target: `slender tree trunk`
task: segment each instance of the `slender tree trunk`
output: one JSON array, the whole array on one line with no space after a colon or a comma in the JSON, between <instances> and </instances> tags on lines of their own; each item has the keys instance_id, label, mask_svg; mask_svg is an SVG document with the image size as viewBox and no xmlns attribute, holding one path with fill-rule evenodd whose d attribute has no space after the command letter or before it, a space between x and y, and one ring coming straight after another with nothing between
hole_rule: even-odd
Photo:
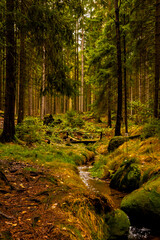
<instances>
[{"instance_id":1,"label":"slender tree trunk","mask_svg":"<svg viewBox=\"0 0 160 240\"><path fill-rule=\"evenodd\" d=\"M6 78L6 49L7 48L3 47L3 111L5 107L5 86L6 80L5 82ZM6 42L5 43L6 45Z\"/></svg>"},{"instance_id":2,"label":"slender tree trunk","mask_svg":"<svg viewBox=\"0 0 160 240\"><path fill-rule=\"evenodd\" d=\"M76 43L75 50L75 79L76 83L78 83L79 77L79 61L78 46L78 19L76 20L75 33L75 45ZM78 111L79 109L79 96L75 96L74 99L74 105L73 107L75 111Z\"/></svg>"},{"instance_id":3,"label":"slender tree trunk","mask_svg":"<svg viewBox=\"0 0 160 240\"><path fill-rule=\"evenodd\" d=\"M81 48L82 54L81 56L82 60L81 58L82 63L81 68L81 81L80 96L80 107L79 109L82 113L84 110L84 29L82 26L82 35Z\"/></svg>"},{"instance_id":4,"label":"slender tree trunk","mask_svg":"<svg viewBox=\"0 0 160 240\"><path fill-rule=\"evenodd\" d=\"M139 92L138 90L139 94L139 102L142 102L142 95L141 97L142 93L141 88L142 82L141 84L142 80L142 65L141 67L142 63L142 57L140 53L140 62L139 75Z\"/></svg>"},{"instance_id":5,"label":"slender tree trunk","mask_svg":"<svg viewBox=\"0 0 160 240\"><path fill-rule=\"evenodd\" d=\"M133 87L131 85L131 117L133 114L133 109L132 105L133 101Z\"/></svg>"},{"instance_id":6,"label":"slender tree trunk","mask_svg":"<svg viewBox=\"0 0 160 240\"><path fill-rule=\"evenodd\" d=\"M26 75L26 62L25 45L25 37L24 28L22 24L20 35L20 77L19 94L19 98L18 119L18 123L20 123L22 122L24 118L24 114L25 94ZM24 6L24 0L21 0L21 13L23 14L25 13ZM21 23L23 24L23 22Z\"/></svg>"},{"instance_id":7,"label":"slender tree trunk","mask_svg":"<svg viewBox=\"0 0 160 240\"><path fill-rule=\"evenodd\" d=\"M3 74L2 61L2 50L0 47L0 110L2 110L2 94L3 88L2 90L3 82L2 78Z\"/></svg>"},{"instance_id":8,"label":"slender tree trunk","mask_svg":"<svg viewBox=\"0 0 160 240\"><path fill-rule=\"evenodd\" d=\"M91 109L91 85L87 85L87 111L90 111Z\"/></svg>"},{"instance_id":9,"label":"slender tree trunk","mask_svg":"<svg viewBox=\"0 0 160 240\"><path fill-rule=\"evenodd\" d=\"M28 84L28 103L29 101L28 108L28 112L29 116L32 116L33 114L33 110L32 112L33 109L32 104L33 106L32 101L32 90L33 86L32 81L32 75L31 77Z\"/></svg>"},{"instance_id":10,"label":"slender tree trunk","mask_svg":"<svg viewBox=\"0 0 160 240\"><path fill-rule=\"evenodd\" d=\"M125 115L125 133L128 133L128 121L127 106L127 79L126 64L126 36L124 32L123 37L123 46L124 50L123 48L124 52L124 99ZM124 27L126 23L125 18L125 13L124 16Z\"/></svg>"},{"instance_id":11,"label":"slender tree trunk","mask_svg":"<svg viewBox=\"0 0 160 240\"><path fill-rule=\"evenodd\" d=\"M108 82L108 127L112 128L110 127L112 127L111 112L111 80L109 77Z\"/></svg>"},{"instance_id":12,"label":"slender tree trunk","mask_svg":"<svg viewBox=\"0 0 160 240\"><path fill-rule=\"evenodd\" d=\"M43 67L42 82L42 92L41 107L41 119L43 119L45 114L45 98L44 94L45 84L45 72L46 74L45 67L45 46L43 46Z\"/></svg>"},{"instance_id":13,"label":"slender tree trunk","mask_svg":"<svg viewBox=\"0 0 160 240\"><path fill-rule=\"evenodd\" d=\"M157 118L159 117L159 110L158 112L159 104L158 100L159 98L159 86L160 70L160 0L156 0L156 17L155 34L155 87L154 104L154 117Z\"/></svg>"},{"instance_id":14,"label":"slender tree trunk","mask_svg":"<svg viewBox=\"0 0 160 240\"><path fill-rule=\"evenodd\" d=\"M15 131L15 124L14 120L15 116L15 90L16 86L15 81L15 49L14 28L14 0L6 0L6 82L5 99L5 103L4 122L3 131L1 136L1 140L6 142L10 142L14 139Z\"/></svg>"},{"instance_id":15,"label":"slender tree trunk","mask_svg":"<svg viewBox=\"0 0 160 240\"><path fill-rule=\"evenodd\" d=\"M117 51L117 65L118 85L118 94L117 111L117 115L115 131L115 136L117 136L121 135L121 130L122 112L122 70L121 53L121 48L120 31L119 14L118 0L116 0L114 1L115 5L115 13L116 29L116 33Z\"/></svg>"}]
</instances>

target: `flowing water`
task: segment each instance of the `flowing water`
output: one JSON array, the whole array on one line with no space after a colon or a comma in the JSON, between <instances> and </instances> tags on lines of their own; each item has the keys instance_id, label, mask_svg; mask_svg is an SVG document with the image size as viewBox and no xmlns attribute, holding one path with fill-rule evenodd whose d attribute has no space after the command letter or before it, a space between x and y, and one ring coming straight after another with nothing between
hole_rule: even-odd
<instances>
[{"instance_id":1,"label":"flowing water","mask_svg":"<svg viewBox=\"0 0 160 240\"><path fill-rule=\"evenodd\" d=\"M107 195L111 198L114 203L116 207L120 207L120 206L122 199L126 194L118 191L109 187L109 181L107 181L101 180L97 178L93 178L90 173L89 170L92 166L81 166L79 167L78 168L80 177L87 187L92 191L103 194L103 195ZM160 240L160 237L158 236L152 236L151 234L151 230L146 228L141 228L141 229L134 227L130 227L130 229L128 239L131 240Z\"/></svg>"}]
</instances>

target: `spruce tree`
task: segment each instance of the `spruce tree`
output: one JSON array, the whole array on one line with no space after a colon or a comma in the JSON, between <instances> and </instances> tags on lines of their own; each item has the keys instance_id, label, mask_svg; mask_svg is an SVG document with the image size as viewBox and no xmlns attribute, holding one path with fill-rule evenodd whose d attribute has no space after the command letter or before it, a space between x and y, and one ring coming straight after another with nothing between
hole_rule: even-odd
<instances>
[{"instance_id":1,"label":"spruce tree","mask_svg":"<svg viewBox=\"0 0 160 240\"><path fill-rule=\"evenodd\" d=\"M14 7L15 1L13 0L6 0L6 80L5 99L5 103L4 122L3 131L0 139L5 142L9 142L13 140L14 139L15 131L15 112L14 114L15 106L15 92L16 88L15 79L15 47L14 26Z\"/></svg>"}]
</instances>

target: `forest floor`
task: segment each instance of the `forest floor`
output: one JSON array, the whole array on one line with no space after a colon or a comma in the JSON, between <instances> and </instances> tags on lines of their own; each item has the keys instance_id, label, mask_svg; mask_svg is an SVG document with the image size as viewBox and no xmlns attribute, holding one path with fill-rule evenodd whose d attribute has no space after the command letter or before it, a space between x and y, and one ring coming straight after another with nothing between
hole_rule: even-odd
<instances>
[{"instance_id":1,"label":"forest floor","mask_svg":"<svg viewBox=\"0 0 160 240\"><path fill-rule=\"evenodd\" d=\"M54 192L58 193L60 190L57 182L53 183L50 178L49 170L42 167L37 167L35 171L26 170L35 167L35 166L25 163L13 161L11 162L7 161L3 162L3 167L2 169L5 174L1 179L0 186L0 204L1 234L0 239L12 239L12 235L16 239L48 239L50 233L54 227L54 221L58 219L65 220L65 216L59 211L54 209L57 205L57 201L52 201L52 207L49 207L50 203L50 197L51 191L54 196Z\"/></svg>"},{"instance_id":2,"label":"forest floor","mask_svg":"<svg viewBox=\"0 0 160 240\"><path fill-rule=\"evenodd\" d=\"M112 204L108 200L88 191L86 187L79 177L77 168L73 164L57 161L53 163L48 162L48 166L43 164L37 163L24 159L18 160L12 148L16 144L7 144L0 149L1 156L0 165L0 239L7 240L24 240L35 239L39 240L48 239L62 240L77 239L95 239L91 236L97 234L100 236L102 234L102 226L103 222L101 217L96 213L97 209L112 209ZM8 147L12 157L7 157L2 154L2 148L6 149ZM71 146L73 156L73 152L76 147ZM101 237L96 239L102 239Z\"/></svg>"},{"instance_id":3,"label":"forest floor","mask_svg":"<svg viewBox=\"0 0 160 240\"><path fill-rule=\"evenodd\" d=\"M127 157L138 157L142 173L153 165L157 168L157 163L159 163L159 156L160 150L159 139L155 138L150 138L143 141L139 139L132 140L119 147L115 152L108 154L107 149L109 141L113 135L113 129L110 130L106 128L104 138L93 145L87 147L82 144L71 144L64 140L63 136L58 137L54 134L48 136L48 131L58 132L61 127L56 125L56 129L47 128L43 125L29 119L19 130L18 138L22 138L18 143L0 144L0 239L5 240L27 240L31 239L34 240L53 239L57 240L82 239L88 240L99 239L103 239L104 229L103 213L113 210L115 206L111 200L102 196L89 191L79 176L77 166L85 164L92 159L97 154L92 174L96 177L106 179L112 172L117 170L123 160ZM103 129L99 124L93 127L90 121L86 131L99 128L100 133L106 127L102 123ZM133 135L141 133L142 127L134 127L129 132ZM108 162L111 170L105 167ZM48 138L50 143L48 145Z\"/></svg>"},{"instance_id":4,"label":"forest floor","mask_svg":"<svg viewBox=\"0 0 160 240\"><path fill-rule=\"evenodd\" d=\"M83 185L75 192L74 186L70 186L63 182L64 178L58 171L53 173L50 169L42 166L37 166L32 164L15 161L11 161L3 160L3 164L1 168L0 193L0 239L14 239L18 240L39 239L56 239L54 240L76 239L78 235L82 235L78 231L84 234L78 239L91 239L86 228L73 213L73 209L71 206L71 212L68 208L66 211L67 206L72 204L76 201L82 202L82 194L84 199L88 199L90 201L96 197L87 194ZM70 178L69 174L65 174L65 178ZM76 184L80 186L82 184Z\"/></svg>"}]
</instances>

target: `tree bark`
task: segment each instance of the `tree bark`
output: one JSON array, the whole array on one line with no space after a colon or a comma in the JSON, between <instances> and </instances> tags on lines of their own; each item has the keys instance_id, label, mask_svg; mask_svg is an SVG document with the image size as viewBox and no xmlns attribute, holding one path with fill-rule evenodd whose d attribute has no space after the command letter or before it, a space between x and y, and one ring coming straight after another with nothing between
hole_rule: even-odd
<instances>
[{"instance_id":1,"label":"tree bark","mask_svg":"<svg viewBox=\"0 0 160 240\"><path fill-rule=\"evenodd\" d=\"M114 1L115 7L115 18L116 30L116 34L117 52L117 66L118 84L118 94L117 111L117 115L115 131L115 136L117 136L121 135L121 130L122 112L122 70L121 53L121 47L120 30L119 15L119 11L118 0L116 0Z\"/></svg>"},{"instance_id":2,"label":"tree bark","mask_svg":"<svg viewBox=\"0 0 160 240\"><path fill-rule=\"evenodd\" d=\"M82 113L84 110L84 29L82 26L82 34L81 49L82 53L81 58L82 63L81 64L81 81L80 96L80 105L79 109Z\"/></svg>"},{"instance_id":3,"label":"tree bark","mask_svg":"<svg viewBox=\"0 0 160 240\"><path fill-rule=\"evenodd\" d=\"M123 37L123 49L124 53L123 51L124 55L124 70L123 68L124 72L124 99L125 115L125 133L128 133L128 121L127 106L127 78L126 63L126 36L124 32ZM124 16L124 25L126 24L125 17L125 13Z\"/></svg>"},{"instance_id":4,"label":"tree bark","mask_svg":"<svg viewBox=\"0 0 160 240\"><path fill-rule=\"evenodd\" d=\"M159 86L160 70L160 0L156 0L156 17L155 34L155 87L154 104L154 117L157 118L159 117L159 109L158 111L159 105L158 99L159 97Z\"/></svg>"},{"instance_id":5,"label":"tree bark","mask_svg":"<svg viewBox=\"0 0 160 240\"><path fill-rule=\"evenodd\" d=\"M30 79L28 85L28 115L31 116L33 115L33 105L32 101L33 97L32 99L33 89L32 76L31 74Z\"/></svg>"},{"instance_id":6,"label":"tree bark","mask_svg":"<svg viewBox=\"0 0 160 240\"><path fill-rule=\"evenodd\" d=\"M111 80L109 77L108 82L108 127L110 127L111 129L112 125L111 112Z\"/></svg>"},{"instance_id":7,"label":"tree bark","mask_svg":"<svg viewBox=\"0 0 160 240\"><path fill-rule=\"evenodd\" d=\"M46 75L45 77L46 72L45 65L45 46L43 46L43 67L42 82L42 91L41 106L41 119L43 119L45 114L45 98L44 94L45 86L45 79Z\"/></svg>"},{"instance_id":8,"label":"tree bark","mask_svg":"<svg viewBox=\"0 0 160 240\"><path fill-rule=\"evenodd\" d=\"M15 112L15 90L16 86L15 79L15 49L14 28L14 0L6 0L6 80L5 99L5 103L4 122L3 131L1 136L1 140L5 142L10 142L14 139L15 131L15 124L14 119L15 115L14 110Z\"/></svg>"},{"instance_id":9,"label":"tree bark","mask_svg":"<svg viewBox=\"0 0 160 240\"><path fill-rule=\"evenodd\" d=\"M22 22L22 24L20 32L20 76L19 93L19 98L18 119L18 123L21 123L23 121L24 117L24 109L25 93L26 75L26 62L25 45L25 36L23 24L25 22ZM25 13L24 4L24 0L21 0L21 13L23 14Z\"/></svg>"},{"instance_id":10,"label":"tree bark","mask_svg":"<svg viewBox=\"0 0 160 240\"><path fill-rule=\"evenodd\" d=\"M3 72L2 63L2 50L0 47L0 110L2 110L2 92L3 80L2 79L3 74L2 70Z\"/></svg>"},{"instance_id":11,"label":"tree bark","mask_svg":"<svg viewBox=\"0 0 160 240\"><path fill-rule=\"evenodd\" d=\"M76 20L75 33L75 81L78 85L79 75L79 60L78 45L78 19ZM74 104L73 108L75 111L79 111L79 96L75 95L74 100Z\"/></svg>"}]
</instances>

